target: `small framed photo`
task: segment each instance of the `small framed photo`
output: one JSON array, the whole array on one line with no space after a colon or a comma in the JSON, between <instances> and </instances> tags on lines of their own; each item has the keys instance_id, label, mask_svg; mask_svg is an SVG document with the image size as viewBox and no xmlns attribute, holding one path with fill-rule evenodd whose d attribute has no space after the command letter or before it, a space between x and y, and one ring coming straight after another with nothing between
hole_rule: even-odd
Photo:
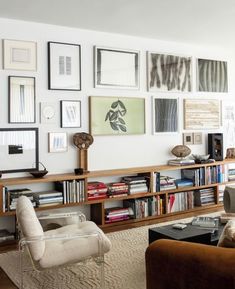
<instances>
[{"instance_id":1,"label":"small framed photo","mask_svg":"<svg viewBox=\"0 0 235 289\"><path fill-rule=\"evenodd\" d=\"M49 152L66 152L68 148L67 133L63 132L52 132L50 133L49 134Z\"/></svg>"},{"instance_id":2,"label":"small framed photo","mask_svg":"<svg viewBox=\"0 0 235 289\"><path fill-rule=\"evenodd\" d=\"M61 106L61 126L62 128L66 128L81 127L81 101L62 101L60 102Z\"/></svg>"},{"instance_id":3,"label":"small framed photo","mask_svg":"<svg viewBox=\"0 0 235 289\"><path fill-rule=\"evenodd\" d=\"M76 44L63 43L55 42L48 42L48 89L53 90L81 90L81 49L80 45Z\"/></svg>"},{"instance_id":4,"label":"small framed photo","mask_svg":"<svg viewBox=\"0 0 235 289\"><path fill-rule=\"evenodd\" d=\"M41 102L40 105L40 122L44 124L55 124L57 119L56 108L56 104L52 102L51 103L47 102Z\"/></svg>"},{"instance_id":5,"label":"small framed photo","mask_svg":"<svg viewBox=\"0 0 235 289\"><path fill-rule=\"evenodd\" d=\"M9 90L9 123L35 123L35 77L9 76L8 78Z\"/></svg>"},{"instance_id":6,"label":"small framed photo","mask_svg":"<svg viewBox=\"0 0 235 289\"><path fill-rule=\"evenodd\" d=\"M153 97L153 134L162 133L177 133L178 131L178 99L176 98L161 98Z\"/></svg>"},{"instance_id":7,"label":"small framed photo","mask_svg":"<svg viewBox=\"0 0 235 289\"><path fill-rule=\"evenodd\" d=\"M37 69L37 44L36 42L28 41L10 40L4 39L3 42L3 69L22 70L36 71Z\"/></svg>"},{"instance_id":8,"label":"small framed photo","mask_svg":"<svg viewBox=\"0 0 235 289\"><path fill-rule=\"evenodd\" d=\"M202 144L202 133L200 132L197 132L193 133L193 143L198 145L201 144Z\"/></svg>"},{"instance_id":9,"label":"small framed photo","mask_svg":"<svg viewBox=\"0 0 235 289\"><path fill-rule=\"evenodd\" d=\"M102 47L95 47L95 87L110 88L133 89L139 89L139 51L129 50L114 49Z\"/></svg>"},{"instance_id":10,"label":"small framed photo","mask_svg":"<svg viewBox=\"0 0 235 289\"><path fill-rule=\"evenodd\" d=\"M183 133L183 144L186 145L192 145L193 143L193 133Z\"/></svg>"}]
</instances>

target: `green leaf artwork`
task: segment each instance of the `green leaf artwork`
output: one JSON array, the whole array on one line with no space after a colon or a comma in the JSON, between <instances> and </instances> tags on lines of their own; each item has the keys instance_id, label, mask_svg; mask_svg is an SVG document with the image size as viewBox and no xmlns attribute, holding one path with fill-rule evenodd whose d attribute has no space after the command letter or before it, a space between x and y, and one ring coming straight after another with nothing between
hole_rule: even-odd
<instances>
[{"instance_id":1,"label":"green leaf artwork","mask_svg":"<svg viewBox=\"0 0 235 289\"><path fill-rule=\"evenodd\" d=\"M120 131L127 132L127 129L126 124L123 118L122 118L127 112L127 110L124 104L121 100L117 100L111 104L111 108L107 113L105 119L105 121L109 121L111 128L116 131Z\"/></svg>"}]
</instances>

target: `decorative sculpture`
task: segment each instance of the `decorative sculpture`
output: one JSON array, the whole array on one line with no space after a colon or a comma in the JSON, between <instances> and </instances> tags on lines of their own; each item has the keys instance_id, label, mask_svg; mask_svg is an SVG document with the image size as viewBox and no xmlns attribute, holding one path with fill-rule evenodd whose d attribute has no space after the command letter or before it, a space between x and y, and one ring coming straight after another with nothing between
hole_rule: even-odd
<instances>
[{"instance_id":1,"label":"decorative sculpture","mask_svg":"<svg viewBox=\"0 0 235 289\"><path fill-rule=\"evenodd\" d=\"M191 151L190 148L184 145L178 145L174 147L171 151L172 154L178 158L184 158L189 155L190 155Z\"/></svg>"},{"instance_id":2,"label":"decorative sculpture","mask_svg":"<svg viewBox=\"0 0 235 289\"><path fill-rule=\"evenodd\" d=\"M87 151L90 146L93 142L93 136L87 133L83 132L79 133L77 133L73 135L73 142L75 146L79 149L79 169L75 169L75 174L76 172L80 174L88 172L88 153Z\"/></svg>"}]
</instances>

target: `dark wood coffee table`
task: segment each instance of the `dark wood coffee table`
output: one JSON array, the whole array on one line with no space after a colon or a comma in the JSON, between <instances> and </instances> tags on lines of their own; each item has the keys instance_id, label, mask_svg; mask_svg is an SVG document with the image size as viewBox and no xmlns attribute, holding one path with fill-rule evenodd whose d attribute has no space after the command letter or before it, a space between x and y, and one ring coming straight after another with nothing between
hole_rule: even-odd
<instances>
[{"instance_id":1,"label":"dark wood coffee table","mask_svg":"<svg viewBox=\"0 0 235 289\"><path fill-rule=\"evenodd\" d=\"M161 239L169 239L185 241L205 244L212 245L216 245L219 239L219 237L222 231L224 226L220 225L219 224L218 230L212 229L201 228L201 227L190 225L192 224L187 224L187 226L185 229L181 230L173 228L172 225L157 227L149 229L149 244L156 240Z\"/></svg>"}]
</instances>

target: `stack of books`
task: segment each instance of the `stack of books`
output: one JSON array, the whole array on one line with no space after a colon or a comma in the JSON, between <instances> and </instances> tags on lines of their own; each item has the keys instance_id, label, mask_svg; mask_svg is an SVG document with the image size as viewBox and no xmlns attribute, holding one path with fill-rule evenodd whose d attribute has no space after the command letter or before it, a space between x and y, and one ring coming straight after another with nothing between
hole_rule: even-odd
<instances>
[{"instance_id":1,"label":"stack of books","mask_svg":"<svg viewBox=\"0 0 235 289\"><path fill-rule=\"evenodd\" d=\"M193 181L189 179L185 179L185 178L183 179L177 179L175 180L175 184L177 188L188 187L194 186L193 185Z\"/></svg>"},{"instance_id":2,"label":"stack of books","mask_svg":"<svg viewBox=\"0 0 235 289\"><path fill-rule=\"evenodd\" d=\"M215 197L214 188L204 188L206 189L201 189L194 192L195 205L198 206L203 206L215 204Z\"/></svg>"},{"instance_id":3,"label":"stack of books","mask_svg":"<svg viewBox=\"0 0 235 289\"><path fill-rule=\"evenodd\" d=\"M39 207L44 207L48 206L59 205L63 203L63 196L62 192L57 191L53 190L49 190L49 191L38 192L34 193L34 200L36 203L38 208Z\"/></svg>"},{"instance_id":4,"label":"stack of books","mask_svg":"<svg viewBox=\"0 0 235 289\"><path fill-rule=\"evenodd\" d=\"M143 193L145 193L149 191L146 178L143 176L127 176L122 178L123 182L125 182L128 186L128 194Z\"/></svg>"},{"instance_id":5,"label":"stack of books","mask_svg":"<svg viewBox=\"0 0 235 289\"><path fill-rule=\"evenodd\" d=\"M6 200L5 198L6 206L6 211L11 211L16 209L16 205L19 197L23 195L27 197L32 203L35 208L36 204L33 198L33 192L29 189L28 188L14 189L8 190L6 187L5 190Z\"/></svg>"},{"instance_id":6,"label":"stack of books","mask_svg":"<svg viewBox=\"0 0 235 289\"><path fill-rule=\"evenodd\" d=\"M175 178L167 176L160 176L160 191L176 189L175 180Z\"/></svg>"},{"instance_id":7,"label":"stack of books","mask_svg":"<svg viewBox=\"0 0 235 289\"><path fill-rule=\"evenodd\" d=\"M228 168L227 173L228 177L228 181L235 181L235 164L233 163L229 164L227 164L227 170Z\"/></svg>"},{"instance_id":8,"label":"stack of books","mask_svg":"<svg viewBox=\"0 0 235 289\"><path fill-rule=\"evenodd\" d=\"M129 208L115 207L111 208L109 208L105 209L105 223L111 223L119 221L122 221L130 219L130 213L131 213Z\"/></svg>"},{"instance_id":9,"label":"stack of books","mask_svg":"<svg viewBox=\"0 0 235 289\"><path fill-rule=\"evenodd\" d=\"M107 185L102 182L96 181L92 181L94 182L89 182L87 186L87 196L88 200L94 200L103 199L107 198L107 193L108 189Z\"/></svg>"},{"instance_id":10,"label":"stack of books","mask_svg":"<svg viewBox=\"0 0 235 289\"><path fill-rule=\"evenodd\" d=\"M181 166L195 164L195 161L192 159L188 159L180 158L178 159L173 159L168 161L168 165Z\"/></svg>"},{"instance_id":11,"label":"stack of books","mask_svg":"<svg viewBox=\"0 0 235 289\"><path fill-rule=\"evenodd\" d=\"M107 185L108 186L108 190L107 194L109 198L113 198L123 196L127 196L128 194L128 185L124 182L114 182Z\"/></svg>"}]
</instances>

